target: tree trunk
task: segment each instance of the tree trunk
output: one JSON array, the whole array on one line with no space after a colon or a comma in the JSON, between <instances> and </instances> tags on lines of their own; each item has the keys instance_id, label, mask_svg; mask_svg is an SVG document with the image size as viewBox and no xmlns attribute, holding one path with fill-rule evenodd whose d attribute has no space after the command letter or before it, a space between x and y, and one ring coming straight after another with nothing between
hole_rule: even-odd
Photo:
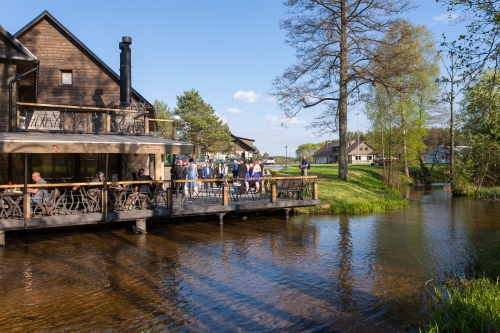
<instances>
[{"instance_id":1,"label":"tree trunk","mask_svg":"<svg viewBox=\"0 0 500 333\"><path fill-rule=\"evenodd\" d=\"M339 130L339 161L338 176L340 180L348 181L348 159L347 150L348 146L347 127L347 101L348 97L347 86L349 78L348 79L347 52L347 26L348 22L346 16L346 0L342 0L341 5L341 24L340 47L340 83L338 108Z\"/></svg>"},{"instance_id":2,"label":"tree trunk","mask_svg":"<svg viewBox=\"0 0 500 333\"><path fill-rule=\"evenodd\" d=\"M451 85L450 106L450 174L453 175L454 167L454 162L455 158L454 153L455 140L454 127L454 84L453 80Z\"/></svg>"},{"instance_id":3,"label":"tree trunk","mask_svg":"<svg viewBox=\"0 0 500 333\"><path fill-rule=\"evenodd\" d=\"M427 184L431 183L431 172L425 165L422 159L422 157L419 157L419 161L421 170L424 177L424 181L426 185Z\"/></svg>"}]
</instances>

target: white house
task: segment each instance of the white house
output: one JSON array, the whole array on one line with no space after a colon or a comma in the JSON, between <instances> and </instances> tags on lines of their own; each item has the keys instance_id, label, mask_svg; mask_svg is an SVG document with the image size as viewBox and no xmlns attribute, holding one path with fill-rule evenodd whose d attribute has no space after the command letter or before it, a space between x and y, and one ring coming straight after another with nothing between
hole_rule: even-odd
<instances>
[{"instance_id":1,"label":"white house","mask_svg":"<svg viewBox=\"0 0 500 333\"><path fill-rule=\"evenodd\" d=\"M376 155L379 153L374 152L373 148L364 141L360 141L358 146L357 140L351 140L348 144L348 163L372 163L374 159L374 155ZM313 154L313 160L314 164L319 164L338 163L339 157L339 142L327 143L323 147Z\"/></svg>"},{"instance_id":2,"label":"white house","mask_svg":"<svg viewBox=\"0 0 500 333\"><path fill-rule=\"evenodd\" d=\"M441 145L429 151L425 154L425 163L442 164L449 164L450 162L450 147L448 146ZM455 154L459 154L463 149L468 148L467 146L455 146L454 150Z\"/></svg>"}]
</instances>

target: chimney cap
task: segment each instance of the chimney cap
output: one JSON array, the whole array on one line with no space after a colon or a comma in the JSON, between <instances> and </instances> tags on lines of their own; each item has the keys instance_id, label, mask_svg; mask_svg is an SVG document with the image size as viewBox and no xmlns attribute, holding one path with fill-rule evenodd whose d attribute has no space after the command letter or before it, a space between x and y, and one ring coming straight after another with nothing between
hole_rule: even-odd
<instances>
[{"instance_id":1,"label":"chimney cap","mask_svg":"<svg viewBox=\"0 0 500 333\"><path fill-rule=\"evenodd\" d=\"M132 44L132 38L128 36L123 36L122 38L122 42L125 43Z\"/></svg>"}]
</instances>

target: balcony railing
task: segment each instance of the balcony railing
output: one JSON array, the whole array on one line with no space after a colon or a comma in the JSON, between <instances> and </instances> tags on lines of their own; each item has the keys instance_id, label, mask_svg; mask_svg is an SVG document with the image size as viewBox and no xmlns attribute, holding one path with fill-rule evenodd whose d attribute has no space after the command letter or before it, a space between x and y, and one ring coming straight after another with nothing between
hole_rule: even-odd
<instances>
[{"instance_id":1,"label":"balcony railing","mask_svg":"<svg viewBox=\"0 0 500 333\"><path fill-rule=\"evenodd\" d=\"M148 112L121 108L104 108L72 106L44 104L26 103L18 102L17 121L17 129L22 130L40 130L70 132L110 132L130 134L145 133L149 133L149 127Z\"/></svg>"}]
</instances>

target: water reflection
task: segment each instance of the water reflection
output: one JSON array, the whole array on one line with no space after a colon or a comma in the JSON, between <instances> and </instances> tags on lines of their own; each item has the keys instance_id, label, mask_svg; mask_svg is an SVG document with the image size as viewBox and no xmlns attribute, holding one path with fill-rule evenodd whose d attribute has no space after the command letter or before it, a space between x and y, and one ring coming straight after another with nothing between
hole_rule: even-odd
<instances>
[{"instance_id":1,"label":"water reflection","mask_svg":"<svg viewBox=\"0 0 500 333\"><path fill-rule=\"evenodd\" d=\"M357 332L403 331L419 320L434 284L448 272L463 265L468 257L497 242L500 227L496 221L500 208L498 204L477 202L463 198L451 198L450 192L434 187L422 187L407 190L406 194L411 200L411 207L404 211L356 216L293 216L289 219L264 217L250 218L246 221L226 219L223 227L217 223L191 222L148 225L148 234L135 234L123 229L107 229L36 233L7 239L7 247L0 250L0 297L2 308L0 319L2 331L41 331L60 332L131 331L250 332L263 331L304 332L352 331Z\"/></svg>"}]
</instances>

